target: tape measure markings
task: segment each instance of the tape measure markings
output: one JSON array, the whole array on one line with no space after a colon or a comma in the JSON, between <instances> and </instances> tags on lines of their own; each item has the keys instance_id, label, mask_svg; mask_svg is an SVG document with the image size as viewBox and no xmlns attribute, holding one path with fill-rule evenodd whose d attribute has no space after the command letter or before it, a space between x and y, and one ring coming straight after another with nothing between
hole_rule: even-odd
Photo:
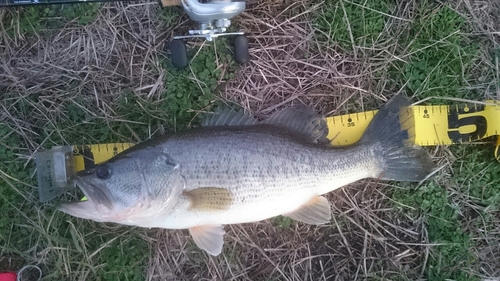
<instances>
[{"instance_id":1,"label":"tape measure markings","mask_svg":"<svg viewBox=\"0 0 500 281\"><path fill-rule=\"evenodd\" d=\"M133 143L107 143L105 144L79 145L73 146L74 158L73 156L75 170L78 171L92 168L101 163L109 159L123 151L133 146Z\"/></svg>"},{"instance_id":2,"label":"tape measure markings","mask_svg":"<svg viewBox=\"0 0 500 281\"><path fill-rule=\"evenodd\" d=\"M500 131L500 101L488 101L482 104L439 105L417 105L412 107L415 125L415 144L423 146L446 145L475 141L493 136L498 136ZM336 116L326 117L326 122L329 129L328 137L331 141L332 145L343 146L352 144L359 140L378 110L367 111ZM133 143L108 143L104 144L84 145L73 146L74 152L74 164L77 171L90 168L109 159L134 145ZM495 158L499 158L500 137L496 141Z\"/></svg>"}]
</instances>

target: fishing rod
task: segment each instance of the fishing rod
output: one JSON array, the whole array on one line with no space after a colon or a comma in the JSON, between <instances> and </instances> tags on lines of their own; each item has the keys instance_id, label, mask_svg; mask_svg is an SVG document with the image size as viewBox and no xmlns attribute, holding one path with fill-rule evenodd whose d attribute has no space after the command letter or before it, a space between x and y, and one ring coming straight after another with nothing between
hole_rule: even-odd
<instances>
[{"instance_id":1,"label":"fishing rod","mask_svg":"<svg viewBox=\"0 0 500 281\"><path fill-rule=\"evenodd\" d=\"M21 6L33 5L62 4L83 3L104 2L122 2L125 0L0 0L0 7Z\"/></svg>"}]
</instances>

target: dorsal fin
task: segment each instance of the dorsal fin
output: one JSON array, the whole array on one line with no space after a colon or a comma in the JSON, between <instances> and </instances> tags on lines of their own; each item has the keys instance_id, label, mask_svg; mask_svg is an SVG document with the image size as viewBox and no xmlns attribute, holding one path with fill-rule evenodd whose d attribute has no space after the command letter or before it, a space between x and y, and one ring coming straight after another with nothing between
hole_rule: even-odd
<instances>
[{"instance_id":1,"label":"dorsal fin","mask_svg":"<svg viewBox=\"0 0 500 281\"><path fill-rule=\"evenodd\" d=\"M328 132L328 128L326 122L322 116L318 114L312 109L303 105L299 105L278 111L273 114L267 119L262 122L260 122L255 118L247 114L245 114L243 110L236 111L235 109L224 107L217 108L215 112L206 117L201 126L207 127L212 126L241 126L261 124L266 124L278 126L286 128L291 131L304 137L309 141L313 143L318 143L325 144L329 143L327 138Z\"/></svg>"},{"instance_id":2,"label":"dorsal fin","mask_svg":"<svg viewBox=\"0 0 500 281\"><path fill-rule=\"evenodd\" d=\"M318 114L312 109L303 105L293 106L276 112L263 122L265 124L271 124L285 127L294 132L304 136L313 143L328 143L327 134L328 136L328 128L325 120L322 116Z\"/></svg>"},{"instance_id":3,"label":"dorsal fin","mask_svg":"<svg viewBox=\"0 0 500 281\"><path fill-rule=\"evenodd\" d=\"M253 117L249 115L245 114L243 110L236 111L235 109L224 107L218 107L216 111L205 118L202 123L202 126L206 127L213 126L241 126L258 124L260 122Z\"/></svg>"}]
</instances>

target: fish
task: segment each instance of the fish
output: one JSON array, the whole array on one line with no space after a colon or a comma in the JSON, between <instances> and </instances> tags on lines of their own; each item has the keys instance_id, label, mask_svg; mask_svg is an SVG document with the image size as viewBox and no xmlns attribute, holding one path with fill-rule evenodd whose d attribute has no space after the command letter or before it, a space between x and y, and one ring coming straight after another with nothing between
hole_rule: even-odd
<instances>
[{"instance_id":1,"label":"fish","mask_svg":"<svg viewBox=\"0 0 500 281\"><path fill-rule=\"evenodd\" d=\"M333 147L327 138L328 128L324 118L307 106L293 106L276 112L262 122L241 111L230 109L221 109L206 118L200 127L154 138L141 143L90 169L76 173L73 180L86 196L86 201L61 203L57 208L61 211L79 218L148 228L187 229L198 247L214 257L223 251L224 225L256 222L281 215L304 223L318 225L329 223L331 219L331 208L325 194L361 179L372 178L381 180L419 182L426 179L435 169L435 165L427 152L421 147L414 145L413 140L415 136L414 121L408 98L396 94L377 112L358 143L345 147Z\"/></svg>"}]
</instances>

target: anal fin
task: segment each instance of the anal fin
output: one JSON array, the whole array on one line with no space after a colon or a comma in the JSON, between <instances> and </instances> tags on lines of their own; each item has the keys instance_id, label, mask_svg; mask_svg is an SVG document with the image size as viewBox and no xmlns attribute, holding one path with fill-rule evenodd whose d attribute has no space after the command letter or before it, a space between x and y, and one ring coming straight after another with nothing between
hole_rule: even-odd
<instances>
[{"instance_id":1,"label":"anal fin","mask_svg":"<svg viewBox=\"0 0 500 281\"><path fill-rule=\"evenodd\" d=\"M315 224L315 225L328 223L331 219L331 215L330 206L328 201L325 197L321 196L316 196L308 202L295 211L290 213L282 214L295 220L310 224Z\"/></svg>"},{"instance_id":2,"label":"anal fin","mask_svg":"<svg viewBox=\"0 0 500 281\"><path fill-rule=\"evenodd\" d=\"M213 256L217 256L221 253L223 244L223 236L225 232L222 227L222 225L213 225L209 226L199 226L190 228L189 232L196 244L200 249L205 250L209 254Z\"/></svg>"}]
</instances>

